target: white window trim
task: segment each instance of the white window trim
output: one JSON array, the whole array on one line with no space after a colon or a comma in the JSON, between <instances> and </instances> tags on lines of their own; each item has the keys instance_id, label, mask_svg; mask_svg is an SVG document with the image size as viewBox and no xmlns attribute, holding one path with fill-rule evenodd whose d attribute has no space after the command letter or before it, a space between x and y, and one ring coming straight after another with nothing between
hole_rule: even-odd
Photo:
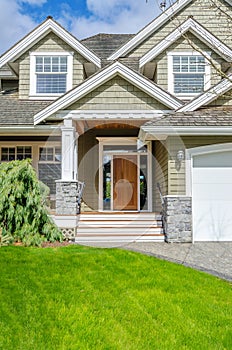
<instances>
[{"instance_id":1,"label":"white window trim","mask_svg":"<svg viewBox=\"0 0 232 350\"><path fill-rule=\"evenodd\" d=\"M64 94L46 94L36 93L36 74L35 70L36 66L36 57L41 56L67 56L67 71L66 92L72 89L73 77L73 52L54 52L51 51L47 52L30 52L30 86L29 97L35 99L54 99Z\"/></svg>"},{"instance_id":2,"label":"white window trim","mask_svg":"<svg viewBox=\"0 0 232 350\"><path fill-rule=\"evenodd\" d=\"M178 93L174 93L174 82L173 61L173 56L202 56L206 57L206 61L205 71L204 76L205 76L204 81L205 79L204 91L208 90L211 86L211 67L209 61L207 61L207 59L210 60L211 52L202 52L202 55L200 52L196 51L186 51L182 52L176 51L170 51L172 52L167 52L168 66L168 91L179 98L184 99L190 99L200 94L201 93L190 93L186 94Z\"/></svg>"},{"instance_id":3,"label":"white window trim","mask_svg":"<svg viewBox=\"0 0 232 350\"><path fill-rule=\"evenodd\" d=\"M25 148L26 147L30 147L31 149L31 155L30 159L32 159L33 155L33 150L31 142L30 144L21 143L23 144L11 144L13 143L9 144L8 143L6 144L2 143L0 149L0 163L6 163L11 161L9 160L2 160L2 149L4 148L8 148L9 151L9 148L15 149L15 160L17 160L17 155L21 153L19 153L17 152L17 148L21 147ZM9 155L9 154L10 153L6 154ZM22 158L25 159L27 158Z\"/></svg>"},{"instance_id":4,"label":"white window trim","mask_svg":"<svg viewBox=\"0 0 232 350\"><path fill-rule=\"evenodd\" d=\"M39 153L39 157L38 162L39 164L43 163L48 164L52 163L61 164L62 158L62 152L61 145L57 146L49 145L45 144L47 145L41 146L39 145L38 149ZM41 147L42 149L51 148L53 149L53 160L40 160L40 151ZM56 150L58 147L61 151L61 157L60 161L55 159L56 151Z\"/></svg>"}]
</instances>

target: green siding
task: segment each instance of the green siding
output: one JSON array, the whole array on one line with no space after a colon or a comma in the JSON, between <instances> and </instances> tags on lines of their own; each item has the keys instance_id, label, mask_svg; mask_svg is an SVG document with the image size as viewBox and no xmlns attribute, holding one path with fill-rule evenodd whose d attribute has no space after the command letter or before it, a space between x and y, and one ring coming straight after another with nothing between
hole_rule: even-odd
<instances>
[{"instance_id":1,"label":"green siding","mask_svg":"<svg viewBox=\"0 0 232 350\"><path fill-rule=\"evenodd\" d=\"M29 97L30 79L30 57L29 52L37 51L40 52L73 52L74 56L73 57L73 87L80 83L84 80L84 71L83 64L88 61L80 55L80 54L76 52L67 44L61 39L53 33L50 33L42 39L32 47L17 60L19 64L19 98L25 99Z\"/></svg>"},{"instance_id":2,"label":"green siding","mask_svg":"<svg viewBox=\"0 0 232 350\"><path fill-rule=\"evenodd\" d=\"M86 110L142 110L146 109L150 110L155 109L166 110L168 108L156 100L128 82L124 79L120 77L115 77L101 86L97 88L92 92L88 94L77 102L68 107L68 109L73 110L81 109Z\"/></svg>"},{"instance_id":3,"label":"green siding","mask_svg":"<svg viewBox=\"0 0 232 350\"><path fill-rule=\"evenodd\" d=\"M161 188L162 194L162 195L166 195L168 192L168 152L166 146L166 142L156 141L154 143L153 157L154 155L154 168L153 177L154 181L153 188L153 210L158 212L162 210L162 207L159 193L157 189L157 183L159 183Z\"/></svg>"},{"instance_id":4,"label":"green siding","mask_svg":"<svg viewBox=\"0 0 232 350\"><path fill-rule=\"evenodd\" d=\"M221 0L196 0L193 1L170 20L168 21L148 38L138 45L135 49L128 53L128 57L140 57L147 53L150 50L169 34L183 23L187 18L191 17L196 20L209 31L213 33L216 36L223 42L229 46L232 46L232 37L228 33L232 28L232 23L231 19L232 13L232 8L225 1Z\"/></svg>"},{"instance_id":5,"label":"green siding","mask_svg":"<svg viewBox=\"0 0 232 350\"><path fill-rule=\"evenodd\" d=\"M97 211L98 209L98 179L99 155L98 142L96 138L95 132L90 130L84 134L79 137L78 142L78 163L79 161L78 170L78 179L85 182L85 185L83 195L83 211L92 211L90 210Z\"/></svg>"},{"instance_id":6,"label":"green siding","mask_svg":"<svg viewBox=\"0 0 232 350\"><path fill-rule=\"evenodd\" d=\"M168 48L168 50L159 55L154 61L157 63L157 74L156 72L157 80L157 84L164 89L168 90L168 62L167 51L172 52L170 51L181 52L189 52L193 51L193 47L189 43L187 38L181 37L174 43ZM221 68L221 66L224 61L220 56L208 48L208 46L203 43L191 33L187 33L188 37L191 41L196 51L202 52L206 52L211 53L210 57L215 67L211 66L211 85L215 85L217 83L221 80L221 76L218 72Z\"/></svg>"},{"instance_id":7,"label":"green siding","mask_svg":"<svg viewBox=\"0 0 232 350\"><path fill-rule=\"evenodd\" d=\"M188 149L203 146L216 144L227 143L232 143L232 136L197 136L187 137L188 136L180 138L181 137L169 137L167 141L167 147L169 156L168 159L168 195L182 195L186 194L185 167L185 162L183 161L179 170L177 164L176 159L176 154L179 149Z\"/></svg>"}]
</instances>

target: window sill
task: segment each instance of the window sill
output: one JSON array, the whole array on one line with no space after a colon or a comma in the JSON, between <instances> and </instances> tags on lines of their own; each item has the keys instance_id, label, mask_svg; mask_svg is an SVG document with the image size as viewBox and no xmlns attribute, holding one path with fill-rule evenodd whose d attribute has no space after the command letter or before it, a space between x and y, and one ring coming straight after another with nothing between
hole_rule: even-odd
<instances>
[{"instance_id":1,"label":"window sill","mask_svg":"<svg viewBox=\"0 0 232 350\"><path fill-rule=\"evenodd\" d=\"M61 93L63 94L51 94L53 95L43 94L29 95L29 99L34 100L54 100L65 94L66 93Z\"/></svg>"}]
</instances>

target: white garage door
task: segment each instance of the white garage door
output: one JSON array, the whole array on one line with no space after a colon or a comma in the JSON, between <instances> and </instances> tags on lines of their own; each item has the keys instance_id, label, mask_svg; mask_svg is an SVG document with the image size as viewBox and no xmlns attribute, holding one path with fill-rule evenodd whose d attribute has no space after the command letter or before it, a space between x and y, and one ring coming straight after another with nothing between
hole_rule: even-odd
<instances>
[{"instance_id":1,"label":"white garage door","mask_svg":"<svg viewBox=\"0 0 232 350\"><path fill-rule=\"evenodd\" d=\"M193 210L193 233L195 241L232 241L232 151L226 151L222 152L193 156L192 188Z\"/></svg>"}]
</instances>

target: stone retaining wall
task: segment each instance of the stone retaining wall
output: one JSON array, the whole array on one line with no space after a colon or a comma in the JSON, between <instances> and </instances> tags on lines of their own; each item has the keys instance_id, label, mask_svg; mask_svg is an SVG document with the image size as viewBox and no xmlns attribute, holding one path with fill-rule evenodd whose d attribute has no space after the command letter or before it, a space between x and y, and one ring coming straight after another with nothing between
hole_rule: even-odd
<instances>
[{"instance_id":1,"label":"stone retaining wall","mask_svg":"<svg viewBox=\"0 0 232 350\"><path fill-rule=\"evenodd\" d=\"M192 198L185 196L164 196L163 215L163 222L166 242L192 242Z\"/></svg>"}]
</instances>

